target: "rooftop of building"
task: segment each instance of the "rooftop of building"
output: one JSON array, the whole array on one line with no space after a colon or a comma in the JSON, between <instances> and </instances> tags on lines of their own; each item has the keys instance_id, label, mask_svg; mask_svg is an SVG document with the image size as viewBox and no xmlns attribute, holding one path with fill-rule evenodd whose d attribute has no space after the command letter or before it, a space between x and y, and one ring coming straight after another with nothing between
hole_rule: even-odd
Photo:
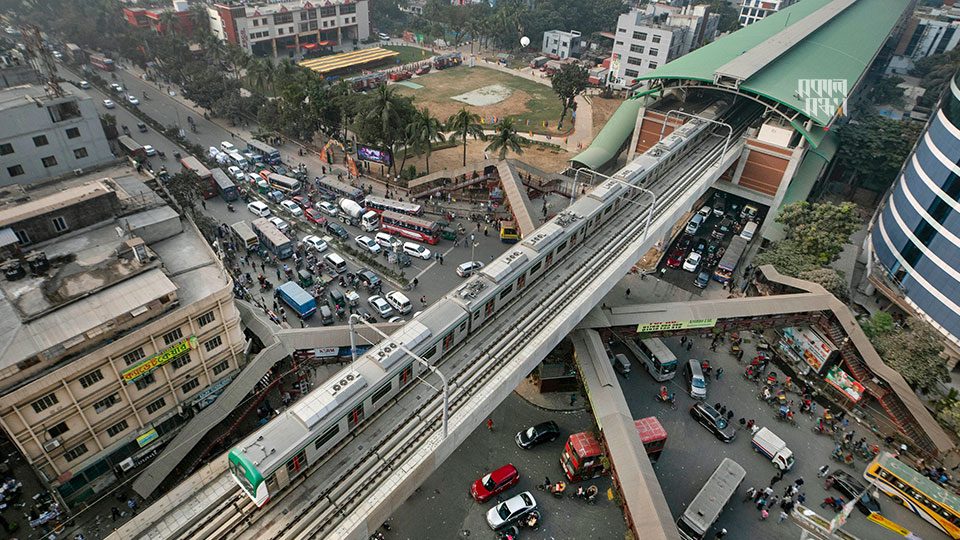
<instances>
[{"instance_id":1,"label":"rooftop of building","mask_svg":"<svg viewBox=\"0 0 960 540\"><path fill-rule=\"evenodd\" d=\"M330 5L338 5L359 3L360 0L318 0L314 2L307 0L294 0L286 2L273 2L269 3L261 2L219 2L216 4L233 7L245 6L247 15L266 15L289 11L298 11L304 9L311 9L323 7Z\"/></svg>"},{"instance_id":2,"label":"rooftop of building","mask_svg":"<svg viewBox=\"0 0 960 540\"><path fill-rule=\"evenodd\" d=\"M828 97L841 99L854 90L909 4L909 0L804 0L728 35L639 77L656 85L686 84L691 81L711 85L765 102L772 107L781 106L781 114L791 115L793 126L811 139L819 140L818 136L807 133L803 125L808 118L821 127L828 127L840 111L839 105L821 106L817 100L812 107L809 98L824 97L800 95L804 82L843 81L846 94L834 88Z\"/></svg>"},{"instance_id":3,"label":"rooftop of building","mask_svg":"<svg viewBox=\"0 0 960 540\"><path fill-rule=\"evenodd\" d=\"M30 105L36 105L44 101L51 101L53 100L74 97L82 99L90 97L86 93L69 83L60 82L59 86L63 91L63 96L55 96L46 86L42 85L27 84L0 89L0 112Z\"/></svg>"},{"instance_id":4,"label":"rooftop of building","mask_svg":"<svg viewBox=\"0 0 960 540\"><path fill-rule=\"evenodd\" d=\"M950 6L935 7L929 6L918 6L913 15L916 17L926 19L933 19L943 21L956 21L960 20L960 7Z\"/></svg>"},{"instance_id":5,"label":"rooftop of building","mask_svg":"<svg viewBox=\"0 0 960 540\"><path fill-rule=\"evenodd\" d=\"M15 216L42 215L44 209L62 208L99 194L116 193L120 208L112 218L29 247L29 253L44 253L50 268L38 275L27 270L25 277L12 281L0 278L0 369L63 346L70 349L77 341L95 338L106 323L128 314L135 317L147 311L145 305L173 294L181 305L189 305L222 289L228 281L203 237L148 187L131 167L116 167L93 178L89 176L36 189L8 189L0 195L6 207L0 206L0 221L10 224Z\"/></svg>"}]
</instances>

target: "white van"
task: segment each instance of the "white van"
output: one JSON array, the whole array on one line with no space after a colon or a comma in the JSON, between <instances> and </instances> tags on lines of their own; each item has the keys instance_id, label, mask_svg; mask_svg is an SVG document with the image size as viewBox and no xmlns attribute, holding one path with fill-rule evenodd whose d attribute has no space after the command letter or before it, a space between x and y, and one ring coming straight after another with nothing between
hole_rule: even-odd
<instances>
[{"instance_id":1,"label":"white van","mask_svg":"<svg viewBox=\"0 0 960 540\"><path fill-rule=\"evenodd\" d=\"M742 230L739 236L744 239L748 242L751 241L755 234L756 230L758 226L757 222L750 221L746 224Z\"/></svg>"},{"instance_id":2,"label":"white van","mask_svg":"<svg viewBox=\"0 0 960 540\"><path fill-rule=\"evenodd\" d=\"M374 241L384 249L384 250L393 251L395 245L401 243L396 238L389 234L383 232L379 232L374 236Z\"/></svg>"},{"instance_id":3,"label":"white van","mask_svg":"<svg viewBox=\"0 0 960 540\"><path fill-rule=\"evenodd\" d=\"M233 151L228 154L229 157L232 164L244 170L248 169L248 162L239 152Z\"/></svg>"},{"instance_id":4,"label":"white van","mask_svg":"<svg viewBox=\"0 0 960 540\"><path fill-rule=\"evenodd\" d=\"M399 291L391 291L385 295L385 298L388 303L402 315L409 313L412 309L412 305L409 299Z\"/></svg>"},{"instance_id":5,"label":"white van","mask_svg":"<svg viewBox=\"0 0 960 540\"><path fill-rule=\"evenodd\" d=\"M686 234L695 235L705 220L703 214L698 213L692 216L685 229Z\"/></svg>"},{"instance_id":6,"label":"white van","mask_svg":"<svg viewBox=\"0 0 960 540\"><path fill-rule=\"evenodd\" d=\"M429 260L431 257L431 251L423 246L412 242L403 242L403 252L412 257L420 258L424 260Z\"/></svg>"},{"instance_id":7,"label":"white van","mask_svg":"<svg viewBox=\"0 0 960 540\"><path fill-rule=\"evenodd\" d=\"M703 374L700 362L695 359L690 359L687 364L685 370L688 383L688 393L692 398L700 400L705 400L707 396L707 387L705 378Z\"/></svg>"},{"instance_id":8,"label":"white van","mask_svg":"<svg viewBox=\"0 0 960 540\"><path fill-rule=\"evenodd\" d=\"M347 272L347 268L346 261L336 253L328 253L324 258L328 264L332 266L335 271L339 274Z\"/></svg>"},{"instance_id":9,"label":"white van","mask_svg":"<svg viewBox=\"0 0 960 540\"><path fill-rule=\"evenodd\" d=\"M223 141L220 143L220 147L224 153L229 154L230 152L234 152L236 151L236 147L231 143L227 141Z\"/></svg>"},{"instance_id":10,"label":"white van","mask_svg":"<svg viewBox=\"0 0 960 540\"><path fill-rule=\"evenodd\" d=\"M248 204L247 207L250 212L260 217L267 217L271 215L270 209L267 205L259 201L255 201Z\"/></svg>"}]
</instances>

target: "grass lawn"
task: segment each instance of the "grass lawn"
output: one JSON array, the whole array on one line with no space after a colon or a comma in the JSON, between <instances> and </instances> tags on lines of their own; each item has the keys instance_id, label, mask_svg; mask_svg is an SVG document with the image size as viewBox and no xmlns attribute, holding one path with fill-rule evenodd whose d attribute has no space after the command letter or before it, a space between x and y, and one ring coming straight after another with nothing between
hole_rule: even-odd
<instances>
[{"instance_id":1,"label":"grass lawn","mask_svg":"<svg viewBox=\"0 0 960 540\"><path fill-rule=\"evenodd\" d=\"M417 47L397 45L390 45L388 46L382 46L382 48L400 53L399 57L394 57L394 59L399 65L426 60L432 56L432 53L428 50L421 49Z\"/></svg>"},{"instance_id":2,"label":"grass lawn","mask_svg":"<svg viewBox=\"0 0 960 540\"><path fill-rule=\"evenodd\" d=\"M400 86L394 86L398 93L414 97L417 107L428 107L433 115L444 121L466 104L450 98L497 83L510 89L511 95L500 102L484 106L467 106L471 111L481 115L488 123L492 117L511 116L516 120L522 133L531 132L559 135L556 124L562 110L560 101L549 86L498 71L479 67L461 66L428 74L414 79L417 84L424 85L422 89L416 90ZM569 112L565 121L566 131L573 127ZM548 121L548 128L542 128L542 121Z\"/></svg>"}]
</instances>

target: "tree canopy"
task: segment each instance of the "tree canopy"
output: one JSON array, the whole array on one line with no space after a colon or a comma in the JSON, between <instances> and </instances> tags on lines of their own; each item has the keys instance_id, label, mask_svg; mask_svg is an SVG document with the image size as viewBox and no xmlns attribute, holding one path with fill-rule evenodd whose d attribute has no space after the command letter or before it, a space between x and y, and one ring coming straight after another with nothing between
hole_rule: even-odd
<instances>
[{"instance_id":1,"label":"tree canopy","mask_svg":"<svg viewBox=\"0 0 960 540\"><path fill-rule=\"evenodd\" d=\"M565 64L551 79L551 84L554 91L561 100L563 107L561 115L557 127L561 127L568 110L575 107L574 101L576 97L584 92L587 88L589 75L587 70L583 66L576 64Z\"/></svg>"},{"instance_id":2,"label":"tree canopy","mask_svg":"<svg viewBox=\"0 0 960 540\"><path fill-rule=\"evenodd\" d=\"M942 336L926 322L913 318L903 326L888 326L884 323L871 323L871 330L868 334L874 347L887 365L901 373L908 383L926 393L935 388L937 383L949 381L949 375L942 353L944 348Z\"/></svg>"},{"instance_id":3,"label":"tree canopy","mask_svg":"<svg viewBox=\"0 0 960 540\"><path fill-rule=\"evenodd\" d=\"M817 265L825 265L835 260L852 233L859 229L862 224L857 204L847 202L839 204L827 203L811 203L804 201L783 206L776 221L784 225L786 238L793 242L793 247Z\"/></svg>"},{"instance_id":4,"label":"tree canopy","mask_svg":"<svg viewBox=\"0 0 960 540\"><path fill-rule=\"evenodd\" d=\"M839 135L841 143L838 152L839 165L853 178L855 183L879 192L885 192L896 178L906 158L916 142L922 129L922 125L915 122L891 120L874 114L860 115L856 122L850 122L839 129Z\"/></svg>"}]
</instances>

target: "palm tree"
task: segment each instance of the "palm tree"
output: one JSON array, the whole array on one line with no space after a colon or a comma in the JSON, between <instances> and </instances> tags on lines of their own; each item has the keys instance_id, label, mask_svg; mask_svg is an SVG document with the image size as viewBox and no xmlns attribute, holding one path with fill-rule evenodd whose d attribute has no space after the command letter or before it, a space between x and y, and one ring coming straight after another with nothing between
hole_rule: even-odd
<instances>
[{"instance_id":1,"label":"palm tree","mask_svg":"<svg viewBox=\"0 0 960 540\"><path fill-rule=\"evenodd\" d=\"M414 121L407 126L407 134L409 143L417 150L424 152L426 163L426 173L430 173L429 159L432 152L432 142L445 142L445 137L442 131L444 127L439 120L432 116L428 108L423 108L418 110L414 118Z\"/></svg>"},{"instance_id":2,"label":"palm tree","mask_svg":"<svg viewBox=\"0 0 960 540\"><path fill-rule=\"evenodd\" d=\"M260 91L265 93L265 91L268 86L272 87L275 80L275 72L273 64L268 60L256 58L252 60L247 72L251 81Z\"/></svg>"},{"instance_id":3,"label":"palm tree","mask_svg":"<svg viewBox=\"0 0 960 540\"><path fill-rule=\"evenodd\" d=\"M368 109L364 115L366 120L372 122L378 122L381 142L386 145L392 150L395 142L393 135L401 130L400 103L400 97L396 95L394 89L385 85L381 85L373 96ZM391 164L391 168L395 167L395 161Z\"/></svg>"},{"instance_id":4,"label":"palm tree","mask_svg":"<svg viewBox=\"0 0 960 540\"><path fill-rule=\"evenodd\" d=\"M518 155L523 153L522 144L528 143L527 139L519 135L511 118L505 118L494 126L495 133L490 139L491 141L485 150L492 152L498 152L501 160L505 158L507 153L511 151Z\"/></svg>"},{"instance_id":5,"label":"palm tree","mask_svg":"<svg viewBox=\"0 0 960 540\"><path fill-rule=\"evenodd\" d=\"M482 125L480 124L481 116L471 112L463 106L460 111L449 117L446 124L446 128L453 132L451 136L452 141L461 140L463 148L463 166L466 166L466 162L467 140L469 136L479 140L485 140Z\"/></svg>"}]
</instances>

